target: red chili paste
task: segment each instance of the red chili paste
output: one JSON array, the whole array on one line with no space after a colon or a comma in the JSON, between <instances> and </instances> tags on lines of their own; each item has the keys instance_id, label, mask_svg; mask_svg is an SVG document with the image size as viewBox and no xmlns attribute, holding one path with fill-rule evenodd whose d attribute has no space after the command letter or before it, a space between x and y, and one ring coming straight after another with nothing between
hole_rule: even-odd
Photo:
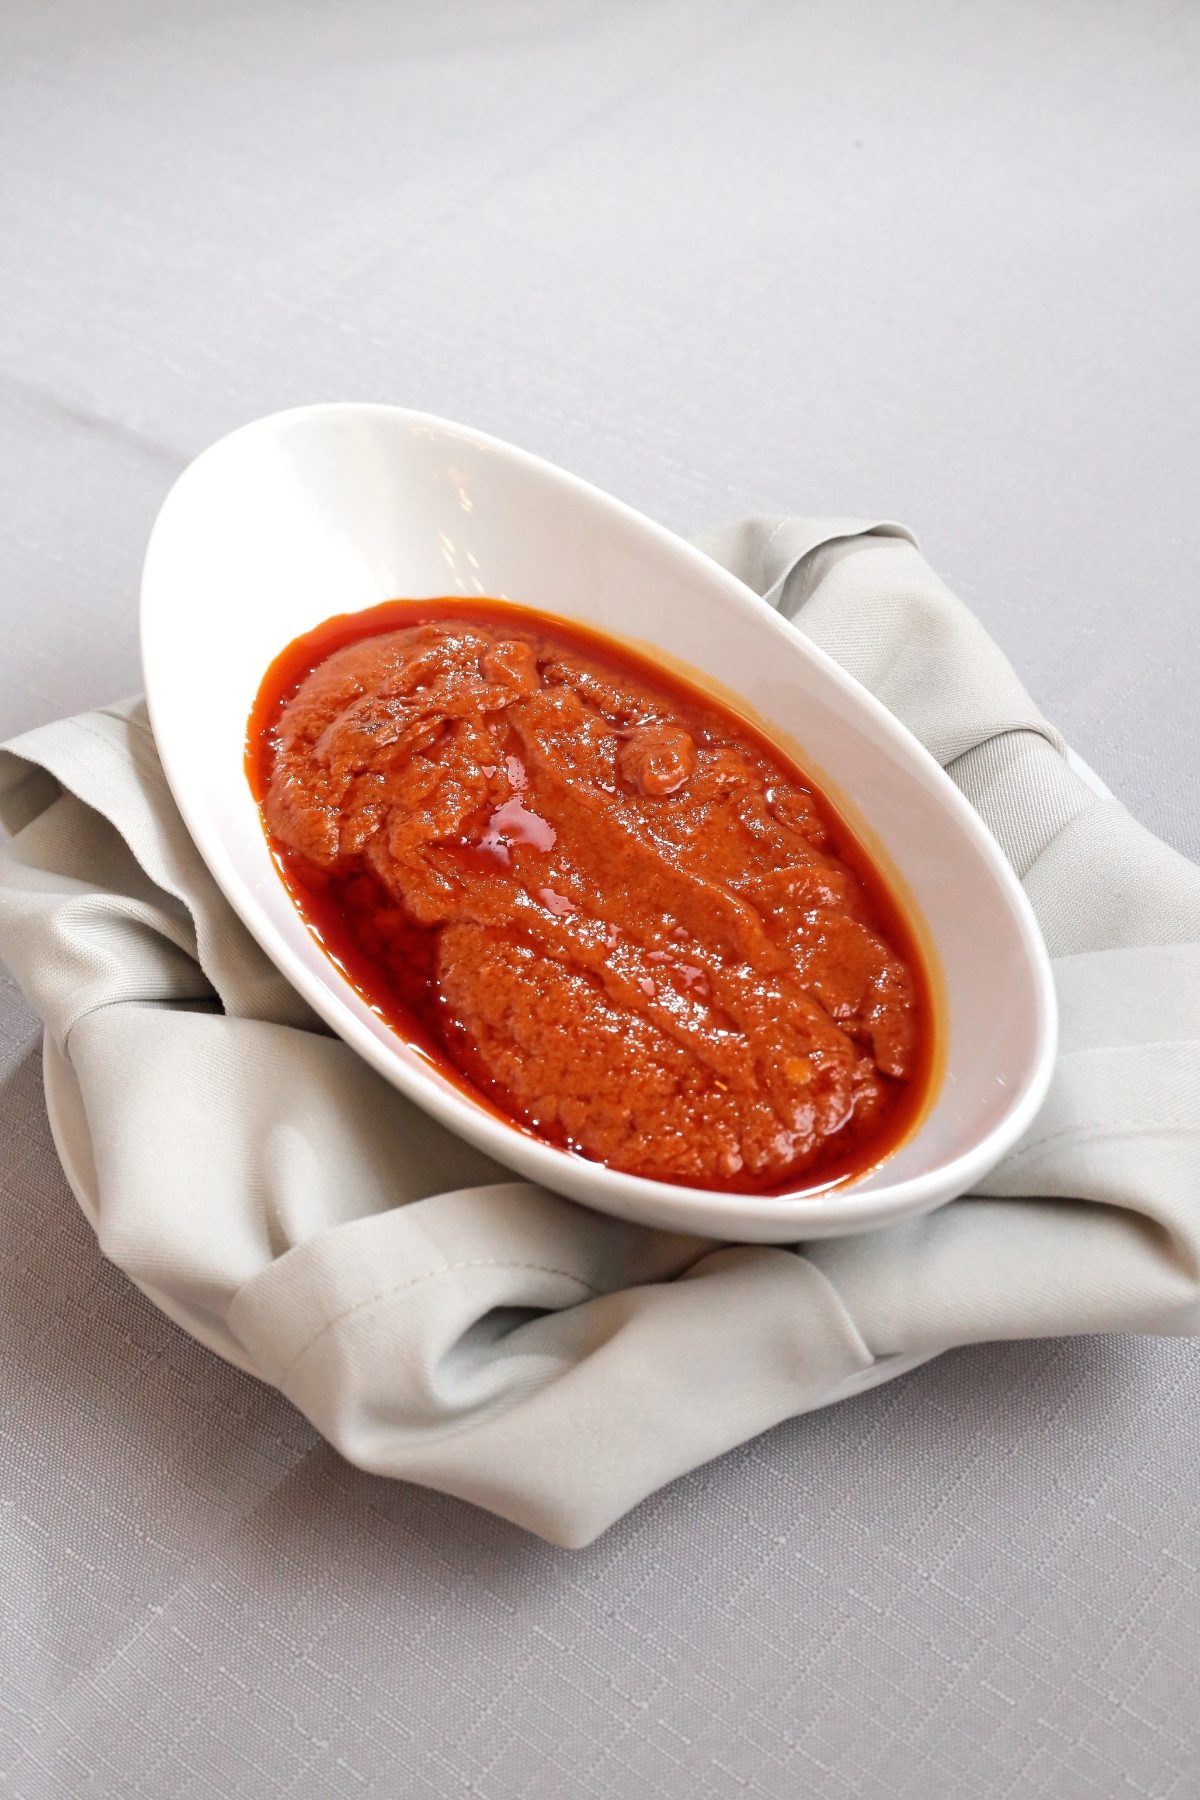
<instances>
[{"instance_id":1,"label":"red chili paste","mask_svg":"<svg viewBox=\"0 0 1200 1800\"><path fill-rule=\"evenodd\" d=\"M399 601L329 621L288 647L267 672L249 726L248 769L282 876L317 938L371 1005L475 1098L549 1143L636 1175L720 1190L759 1192L828 1185L869 1168L904 1137L923 1107L934 1038L925 972L903 916L880 874L813 784L758 732L722 705L599 634L500 601Z\"/></svg>"}]
</instances>

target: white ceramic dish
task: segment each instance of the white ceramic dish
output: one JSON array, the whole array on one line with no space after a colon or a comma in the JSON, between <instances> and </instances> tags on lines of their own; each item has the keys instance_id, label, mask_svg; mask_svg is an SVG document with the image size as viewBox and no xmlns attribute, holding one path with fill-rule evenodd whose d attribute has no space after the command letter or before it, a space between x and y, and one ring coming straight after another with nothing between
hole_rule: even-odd
<instances>
[{"instance_id":1,"label":"white ceramic dish","mask_svg":"<svg viewBox=\"0 0 1200 1800\"><path fill-rule=\"evenodd\" d=\"M377 1070L440 1121L529 1178L610 1214L717 1238L788 1242L868 1229L932 1208L969 1189L1028 1127L1046 1091L1055 1052L1055 1004L1047 955L1027 901L1002 854L972 809L915 739L867 692L733 578L675 536L563 471L464 427L397 408L350 404L307 407L266 418L217 443L188 468L166 499L148 545L142 584L142 649L147 698L164 767L179 807L213 875L258 942L322 1017ZM918 1130L882 1164L855 1182L822 1194L770 1197L730 1196L629 1177L540 1143L476 1106L395 1036L347 984L310 936L273 867L242 765L247 717L265 668L286 643L326 618L392 597L503 596L663 650L704 679L742 697L751 716L790 746L900 883L925 942L933 945L946 1050L935 1098Z\"/></svg>"}]
</instances>

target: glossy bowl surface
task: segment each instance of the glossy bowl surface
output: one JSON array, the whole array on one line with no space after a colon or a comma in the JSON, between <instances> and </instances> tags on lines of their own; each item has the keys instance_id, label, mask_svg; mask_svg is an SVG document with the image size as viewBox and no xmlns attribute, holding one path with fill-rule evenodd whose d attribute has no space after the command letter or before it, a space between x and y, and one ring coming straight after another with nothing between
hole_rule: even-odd
<instances>
[{"instance_id":1,"label":"glossy bowl surface","mask_svg":"<svg viewBox=\"0 0 1200 1800\"><path fill-rule=\"evenodd\" d=\"M287 411L246 426L208 449L183 473L163 505L148 546L142 584L142 654L148 704L166 775L191 833L222 890L264 950L332 1028L386 1078L445 1125L530 1179L611 1215L729 1240L790 1242L869 1229L934 1207L968 1190L1026 1130L1046 1092L1056 1047L1053 984L1042 938L1018 881L982 822L922 746L878 701L732 576L671 533L566 472L464 426L389 406L338 403ZM499 597L585 623L668 660L767 730L820 784L903 896L931 963L944 1049L931 1103L919 1128L887 1160L854 1182L825 1192L767 1197L727 1195L628 1176L546 1145L477 1106L371 1012L312 939L273 866L243 767L247 718L266 667L287 643L328 617L396 598L454 595Z\"/></svg>"}]
</instances>

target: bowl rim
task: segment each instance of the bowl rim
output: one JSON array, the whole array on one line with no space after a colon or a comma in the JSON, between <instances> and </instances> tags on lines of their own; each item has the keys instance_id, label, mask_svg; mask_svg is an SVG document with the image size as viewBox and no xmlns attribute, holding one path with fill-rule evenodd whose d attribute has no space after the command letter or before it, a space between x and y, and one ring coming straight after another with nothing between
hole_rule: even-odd
<instances>
[{"instance_id":1,"label":"bowl rim","mask_svg":"<svg viewBox=\"0 0 1200 1800\"><path fill-rule=\"evenodd\" d=\"M806 1234L847 1235L921 1213L967 1191L1022 1137L1041 1107L1053 1073L1057 1047L1057 1003L1049 955L1027 895L991 831L924 745L872 692L714 559L630 505L548 460L486 432L424 411L379 402L324 401L283 409L247 422L214 441L185 467L162 500L147 541L139 592L140 655L148 712L167 783L192 840L222 893L261 949L321 1018L383 1077L451 1131L512 1167L511 1142L520 1146L518 1173L561 1193L556 1176L569 1164L574 1186L597 1190L585 1203L620 1218L662 1221L677 1213L672 1227L729 1241L729 1214L733 1208L748 1233L783 1243L802 1241ZM801 650L830 682L901 742L995 879L1009 905L1033 980L1037 1034L1034 1054L1008 1109L977 1144L929 1170L863 1191L857 1181L886 1167L886 1159L841 1186L769 1195L728 1193L630 1175L555 1147L492 1113L412 1060L411 1064L365 1028L334 986L330 987L275 932L230 856L217 822L195 799L191 784L175 762L170 731L160 731L155 668L156 551L180 497L201 470L246 436L268 438L286 424L351 417L373 417L464 441L557 483L647 533L711 582L717 579L734 609L749 610Z\"/></svg>"}]
</instances>

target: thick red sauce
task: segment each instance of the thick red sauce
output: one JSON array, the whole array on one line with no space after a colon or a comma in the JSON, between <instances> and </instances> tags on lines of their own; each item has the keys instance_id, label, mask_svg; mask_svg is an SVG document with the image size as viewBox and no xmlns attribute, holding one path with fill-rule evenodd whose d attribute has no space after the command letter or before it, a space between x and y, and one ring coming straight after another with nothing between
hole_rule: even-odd
<instances>
[{"instance_id":1,"label":"thick red sauce","mask_svg":"<svg viewBox=\"0 0 1200 1800\"><path fill-rule=\"evenodd\" d=\"M927 975L904 915L879 872L815 785L757 730L708 696L602 635L504 601L398 601L328 621L287 647L266 673L248 725L247 768L280 873L316 939L374 1010L469 1094L512 1123L565 1150L653 1179L736 1192L791 1192L845 1181L876 1163L906 1136L922 1112L931 1079L934 1030Z\"/></svg>"}]
</instances>

